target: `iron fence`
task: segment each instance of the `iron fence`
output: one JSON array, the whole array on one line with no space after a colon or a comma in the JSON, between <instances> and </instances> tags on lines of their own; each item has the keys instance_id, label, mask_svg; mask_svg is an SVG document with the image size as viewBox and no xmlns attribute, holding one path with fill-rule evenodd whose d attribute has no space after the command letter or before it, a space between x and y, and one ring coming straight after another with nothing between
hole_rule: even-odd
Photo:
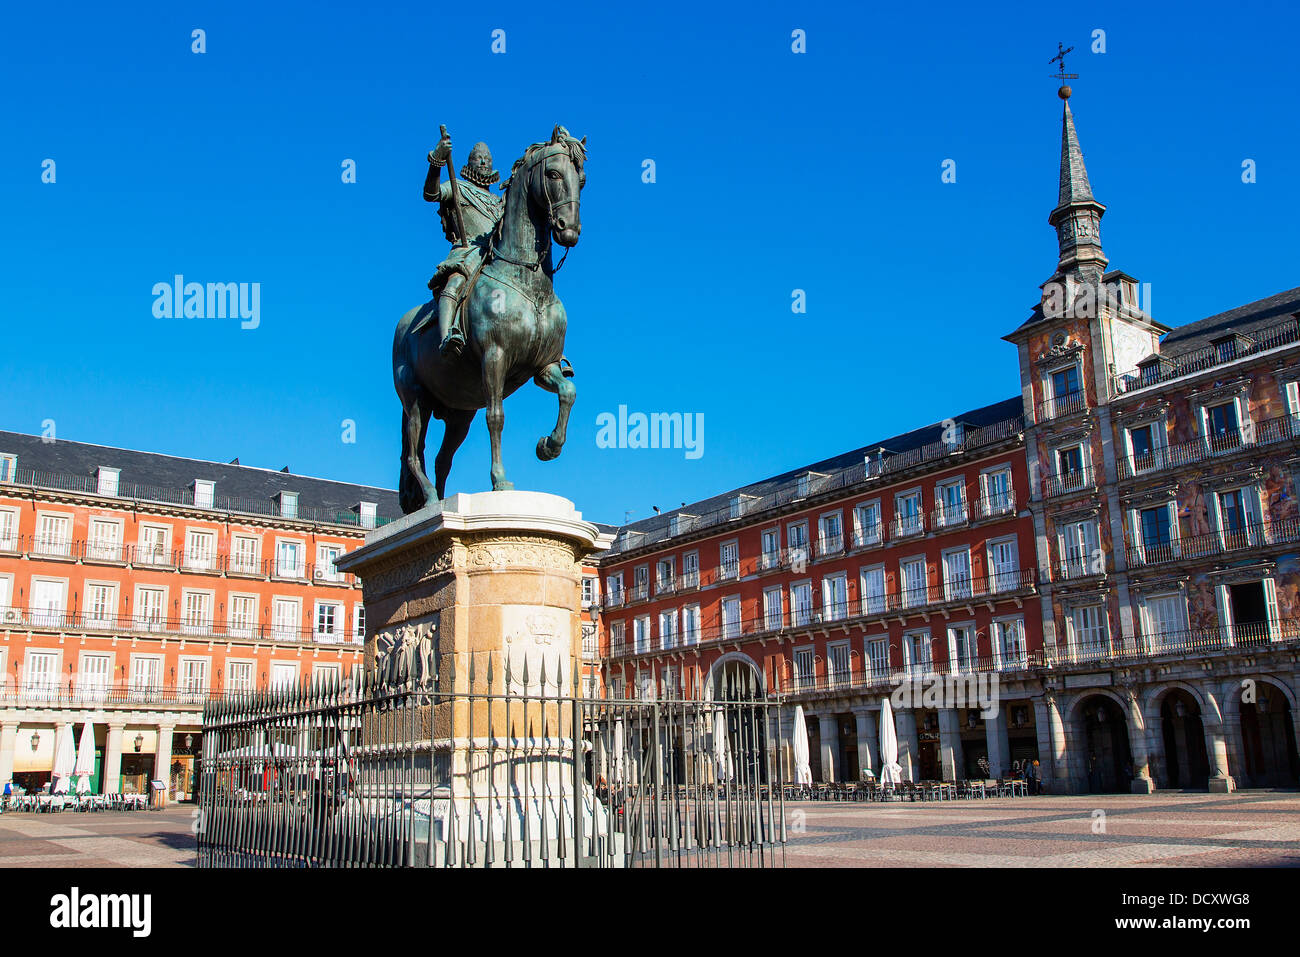
<instances>
[{"instance_id":1,"label":"iron fence","mask_svg":"<svg viewBox=\"0 0 1300 957\"><path fill-rule=\"evenodd\" d=\"M732 683L717 700L588 698L572 677L551 683L512 676L507 668L440 681L437 675L395 686L365 675L213 701L205 708L198 845L200 867L726 867L783 865L785 837L780 704Z\"/></svg>"}]
</instances>

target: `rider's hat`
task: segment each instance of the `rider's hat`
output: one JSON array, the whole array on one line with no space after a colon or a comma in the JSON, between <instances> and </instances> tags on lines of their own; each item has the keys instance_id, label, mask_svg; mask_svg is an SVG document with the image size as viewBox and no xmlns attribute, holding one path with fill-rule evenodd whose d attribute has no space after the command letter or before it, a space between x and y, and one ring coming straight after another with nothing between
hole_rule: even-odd
<instances>
[{"instance_id":1,"label":"rider's hat","mask_svg":"<svg viewBox=\"0 0 1300 957\"><path fill-rule=\"evenodd\" d=\"M499 181L499 173L493 169L492 157L488 146L482 142L478 142L473 147L466 163L462 168L460 172L461 177L481 187L485 188Z\"/></svg>"}]
</instances>

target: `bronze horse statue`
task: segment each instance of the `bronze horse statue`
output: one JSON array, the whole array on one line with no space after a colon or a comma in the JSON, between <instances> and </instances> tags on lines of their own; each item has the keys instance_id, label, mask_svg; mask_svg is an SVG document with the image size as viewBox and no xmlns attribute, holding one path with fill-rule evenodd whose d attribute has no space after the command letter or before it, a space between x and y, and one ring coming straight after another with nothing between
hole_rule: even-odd
<instances>
[{"instance_id":1,"label":"bronze horse statue","mask_svg":"<svg viewBox=\"0 0 1300 957\"><path fill-rule=\"evenodd\" d=\"M398 498L405 514L442 499L454 454L464 440L478 409L485 408L491 443L491 489L512 489L500 457L504 399L530 379L558 396L559 411L554 431L540 438L535 451L540 460L555 459L562 450L576 390L562 363L567 323L565 311L553 288L552 241L568 249L576 245L581 231L579 197L585 182L585 138L577 141L558 125L548 142L531 145L513 167L505 189L504 213L492 236L481 272L466 288L461 306L466 345L458 356L440 356L436 321L429 332L410 332L414 324L439 305L437 298L406 313L397 324L393 347L394 384L403 408L401 473ZM444 436L435 460L435 481L431 483L424 466L424 446L430 417L444 421Z\"/></svg>"}]
</instances>

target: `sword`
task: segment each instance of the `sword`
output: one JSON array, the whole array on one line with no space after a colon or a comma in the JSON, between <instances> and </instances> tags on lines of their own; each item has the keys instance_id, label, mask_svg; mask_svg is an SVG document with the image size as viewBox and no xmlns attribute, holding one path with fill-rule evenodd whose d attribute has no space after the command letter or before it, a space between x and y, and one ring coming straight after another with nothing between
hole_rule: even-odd
<instances>
[{"instance_id":1,"label":"sword","mask_svg":"<svg viewBox=\"0 0 1300 957\"><path fill-rule=\"evenodd\" d=\"M454 219L458 235L458 240L455 245L465 247L469 245L464 224L459 185L451 155L449 150L447 161L447 167L450 181L454 212ZM440 124L440 137L447 137L446 126Z\"/></svg>"}]
</instances>

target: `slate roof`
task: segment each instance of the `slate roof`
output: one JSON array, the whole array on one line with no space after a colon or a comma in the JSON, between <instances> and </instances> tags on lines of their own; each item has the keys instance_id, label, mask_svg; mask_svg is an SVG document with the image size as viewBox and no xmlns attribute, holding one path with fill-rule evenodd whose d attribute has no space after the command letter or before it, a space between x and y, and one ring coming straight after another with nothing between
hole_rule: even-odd
<instances>
[{"instance_id":1,"label":"slate roof","mask_svg":"<svg viewBox=\"0 0 1300 957\"><path fill-rule=\"evenodd\" d=\"M661 514L621 526L622 530L648 532L666 530L673 515L698 516L726 508L735 494L761 497L795 481L798 477L808 472L829 473L855 466L861 466L867 453L883 447L887 452L900 453L921 448L942 439L944 431L943 423L935 423L897 436L870 443L857 449L828 458L676 509L666 510ZM954 421L974 429L1015 418L1023 414L1022 396L1017 396L952 417Z\"/></svg>"},{"instance_id":2,"label":"slate roof","mask_svg":"<svg viewBox=\"0 0 1300 957\"><path fill-rule=\"evenodd\" d=\"M1160 356L1172 359L1209 346L1213 340L1235 332L1251 338L1253 332L1283 324L1300 311L1300 286L1173 329L1161 339Z\"/></svg>"},{"instance_id":3,"label":"slate roof","mask_svg":"<svg viewBox=\"0 0 1300 957\"><path fill-rule=\"evenodd\" d=\"M218 463L151 452L143 452L65 440L47 443L39 436L0 430L0 453L16 454L19 475L28 470L86 477L93 476L98 467L120 469L120 485L137 484L165 489L184 490L197 479L215 481L218 507L225 498L270 504L274 495L281 491L297 492L300 513L305 517L313 513L349 513L361 501L374 502L381 518L395 518L401 515L396 491L370 486L329 480L249 466Z\"/></svg>"}]
</instances>

